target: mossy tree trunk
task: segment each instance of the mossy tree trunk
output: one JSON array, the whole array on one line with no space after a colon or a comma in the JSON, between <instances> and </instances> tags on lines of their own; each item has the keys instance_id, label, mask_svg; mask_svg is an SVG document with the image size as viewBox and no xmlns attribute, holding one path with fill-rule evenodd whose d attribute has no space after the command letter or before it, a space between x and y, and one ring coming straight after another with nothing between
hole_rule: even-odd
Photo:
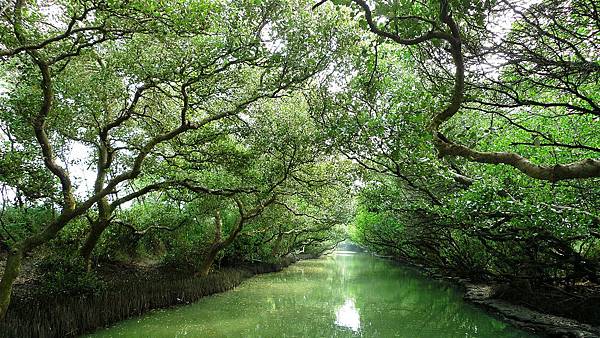
<instances>
[{"instance_id":1,"label":"mossy tree trunk","mask_svg":"<svg viewBox=\"0 0 600 338\"><path fill-rule=\"evenodd\" d=\"M98 220L91 224L90 229L86 238L83 244L80 249L80 254L86 266L88 271L91 271L92 267L91 261L92 253L100 238L103 232L108 226L110 222L107 220L101 219L103 220Z\"/></svg>"},{"instance_id":2,"label":"mossy tree trunk","mask_svg":"<svg viewBox=\"0 0 600 338\"><path fill-rule=\"evenodd\" d=\"M215 231L214 240L209 249L199 269L196 274L198 276L206 276L210 271L210 269L219 252L234 242L234 241L241 232L246 222L261 214L267 206L271 204L275 201L276 195L272 194L269 198L260 202L255 208L247 212L241 199L233 196L238 208L239 216L237 219L232 231L226 239L222 240L222 231L223 225L220 211L218 209L215 213Z\"/></svg>"},{"instance_id":3,"label":"mossy tree trunk","mask_svg":"<svg viewBox=\"0 0 600 338\"><path fill-rule=\"evenodd\" d=\"M23 257L22 251L18 250L14 250L8 255L7 259L6 264L2 278L0 281L0 320L4 318L8 309L10 302L10 298L12 293L12 289L15 281L19 274L21 266L21 262Z\"/></svg>"},{"instance_id":4,"label":"mossy tree trunk","mask_svg":"<svg viewBox=\"0 0 600 338\"><path fill-rule=\"evenodd\" d=\"M218 209L215 213L215 229L214 240L205 256L203 261L197 273L198 276L206 276L210 273L210 269L216 258L219 252L233 242L242 229L244 224L243 214L237 220L234 229L228 237L224 240L222 240L222 221L221 214Z\"/></svg>"}]
</instances>

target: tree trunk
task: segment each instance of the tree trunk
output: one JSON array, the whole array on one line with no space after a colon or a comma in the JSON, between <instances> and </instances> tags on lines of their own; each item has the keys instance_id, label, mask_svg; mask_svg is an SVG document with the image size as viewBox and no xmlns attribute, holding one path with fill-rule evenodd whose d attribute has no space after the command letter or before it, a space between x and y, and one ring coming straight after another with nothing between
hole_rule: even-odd
<instances>
[{"instance_id":1,"label":"tree trunk","mask_svg":"<svg viewBox=\"0 0 600 338\"><path fill-rule=\"evenodd\" d=\"M114 209L110 206L106 197L102 197L97 203L98 209L98 217L96 221L90 223L90 231L88 234L84 243L80 249L80 254L82 257L86 266L87 271L91 271L91 258L93 250L97 244L104 230L109 226L112 213ZM104 183L104 179L105 173L102 166L99 168L99 172L95 187L95 192L97 193L102 190Z\"/></svg>"},{"instance_id":2,"label":"tree trunk","mask_svg":"<svg viewBox=\"0 0 600 338\"><path fill-rule=\"evenodd\" d=\"M0 282L0 320L3 320L5 317L10 303L12 290L14 282L18 276L20 271L23 255L23 251L19 250L14 250L8 255L5 268L4 273Z\"/></svg>"},{"instance_id":3,"label":"tree trunk","mask_svg":"<svg viewBox=\"0 0 600 338\"><path fill-rule=\"evenodd\" d=\"M225 245L221 240L222 236L222 220L221 215L219 210L215 210L215 228L214 239L213 243L210 247L206 256L199 270L195 275L202 276L207 276L214 261L218 253Z\"/></svg>"},{"instance_id":4,"label":"tree trunk","mask_svg":"<svg viewBox=\"0 0 600 338\"><path fill-rule=\"evenodd\" d=\"M283 233L279 233L272 248L272 256L274 257L278 256L281 251L281 245L283 238Z\"/></svg>"},{"instance_id":5,"label":"tree trunk","mask_svg":"<svg viewBox=\"0 0 600 338\"><path fill-rule=\"evenodd\" d=\"M80 254L83 259L88 271L91 271L91 257L93 250L97 244L103 232L107 227L109 223L108 221L99 221L92 224L89 232L84 243L80 249Z\"/></svg>"},{"instance_id":6,"label":"tree trunk","mask_svg":"<svg viewBox=\"0 0 600 338\"><path fill-rule=\"evenodd\" d=\"M216 258L216 257L219 252L223 247L222 247L221 243L216 243L212 245L211 246L199 270L196 274L198 276L207 276L213 263Z\"/></svg>"}]
</instances>

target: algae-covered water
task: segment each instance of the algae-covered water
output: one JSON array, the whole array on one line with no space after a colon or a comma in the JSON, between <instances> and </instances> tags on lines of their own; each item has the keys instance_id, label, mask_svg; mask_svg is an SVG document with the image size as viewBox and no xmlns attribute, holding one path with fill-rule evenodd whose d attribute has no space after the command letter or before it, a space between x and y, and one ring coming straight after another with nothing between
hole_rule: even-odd
<instances>
[{"instance_id":1,"label":"algae-covered water","mask_svg":"<svg viewBox=\"0 0 600 338\"><path fill-rule=\"evenodd\" d=\"M425 337L534 337L529 334L518 330L492 317L481 310L463 301L460 293L449 284L425 278L415 271L366 254L338 252L319 259L299 262L281 272L257 276L246 281L234 290L204 298L194 304L151 312L146 315L121 322L107 329L100 330L88 337L408 337L412 338Z\"/></svg>"}]
</instances>

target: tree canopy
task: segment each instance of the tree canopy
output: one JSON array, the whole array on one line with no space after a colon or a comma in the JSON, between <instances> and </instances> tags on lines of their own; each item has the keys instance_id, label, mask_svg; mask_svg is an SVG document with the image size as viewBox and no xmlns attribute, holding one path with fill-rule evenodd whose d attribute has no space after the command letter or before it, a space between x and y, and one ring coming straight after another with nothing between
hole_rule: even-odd
<instances>
[{"instance_id":1,"label":"tree canopy","mask_svg":"<svg viewBox=\"0 0 600 338\"><path fill-rule=\"evenodd\" d=\"M0 285L0 316L5 316L22 264L32 255L68 257L92 273L96 262L150 257L194 274L207 275L216 263L271 260L290 255L322 254L347 237L377 253L483 280L494 279L532 283L600 283L600 58L600 20L594 0L521 2L509 0L485 1L439 0L424 1L382 0L285 1L11 0L0 6L0 242L6 262Z\"/></svg>"}]
</instances>

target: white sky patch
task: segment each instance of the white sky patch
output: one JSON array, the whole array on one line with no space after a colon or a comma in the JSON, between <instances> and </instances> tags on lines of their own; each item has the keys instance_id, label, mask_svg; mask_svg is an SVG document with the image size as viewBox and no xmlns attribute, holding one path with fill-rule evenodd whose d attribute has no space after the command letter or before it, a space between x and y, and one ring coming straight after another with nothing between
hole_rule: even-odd
<instances>
[{"instance_id":1,"label":"white sky patch","mask_svg":"<svg viewBox=\"0 0 600 338\"><path fill-rule=\"evenodd\" d=\"M325 70L317 74L317 78L319 82L326 82L328 85L328 91L333 94L342 92L348 85L350 81L358 75L358 71L356 69L352 69L349 73L342 71L338 70L338 65L334 64L330 64Z\"/></svg>"},{"instance_id":2,"label":"white sky patch","mask_svg":"<svg viewBox=\"0 0 600 338\"><path fill-rule=\"evenodd\" d=\"M249 115L243 112L242 112L238 114L238 118L244 122L248 124L252 124L254 123L254 119Z\"/></svg>"},{"instance_id":3,"label":"white sky patch","mask_svg":"<svg viewBox=\"0 0 600 338\"><path fill-rule=\"evenodd\" d=\"M360 179L357 179L353 181L353 187L359 189L364 188L366 185L364 181ZM358 163L356 162L355 162L353 163Z\"/></svg>"},{"instance_id":4,"label":"white sky patch","mask_svg":"<svg viewBox=\"0 0 600 338\"><path fill-rule=\"evenodd\" d=\"M279 53L283 51L285 43L282 39L277 38L273 30L273 27L271 23L267 23L261 31L260 34L261 39L267 49L272 53Z\"/></svg>"},{"instance_id":5,"label":"white sky patch","mask_svg":"<svg viewBox=\"0 0 600 338\"><path fill-rule=\"evenodd\" d=\"M521 17L516 11L522 12L533 5L541 2L541 0L521 0L519 4L515 5L515 9L511 10L503 11L500 15L488 17L487 25L487 29L494 33L493 40L484 44L484 47L493 48L494 45L501 44L510 32L513 24ZM485 56L485 63L481 63L475 66L475 70L484 73L492 79L497 80L500 74L498 70L500 66L506 63L506 59L494 53L491 53Z\"/></svg>"},{"instance_id":6,"label":"white sky patch","mask_svg":"<svg viewBox=\"0 0 600 338\"><path fill-rule=\"evenodd\" d=\"M92 168L86 165L90 160L93 149L80 142L72 142L70 146L70 150L66 155L67 162L69 163L68 167L69 173L71 176L74 184L76 184L76 189L75 194L79 197L86 197L93 189L93 187L96 176L95 168Z\"/></svg>"},{"instance_id":7,"label":"white sky patch","mask_svg":"<svg viewBox=\"0 0 600 338\"><path fill-rule=\"evenodd\" d=\"M59 165L66 169L75 188L74 192L77 197L82 198L86 197L92 191L96 175L94 168L89 167L89 163L93 149L78 141L69 141L61 155L57 154L56 161ZM54 150L58 152L60 150L56 149Z\"/></svg>"},{"instance_id":8,"label":"white sky patch","mask_svg":"<svg viewBox=\"0 0 600 338\"><path fill-rule=\"evenodd\" d=\"M40 0L36 2L40 9L40 13L42 13L45 17L44 23L52 30L57 29L55 30L63 31L67 29L67 23L62 19L66 11L64 7L55 1L47 0Z\"/></svg>"}]
</instances>

